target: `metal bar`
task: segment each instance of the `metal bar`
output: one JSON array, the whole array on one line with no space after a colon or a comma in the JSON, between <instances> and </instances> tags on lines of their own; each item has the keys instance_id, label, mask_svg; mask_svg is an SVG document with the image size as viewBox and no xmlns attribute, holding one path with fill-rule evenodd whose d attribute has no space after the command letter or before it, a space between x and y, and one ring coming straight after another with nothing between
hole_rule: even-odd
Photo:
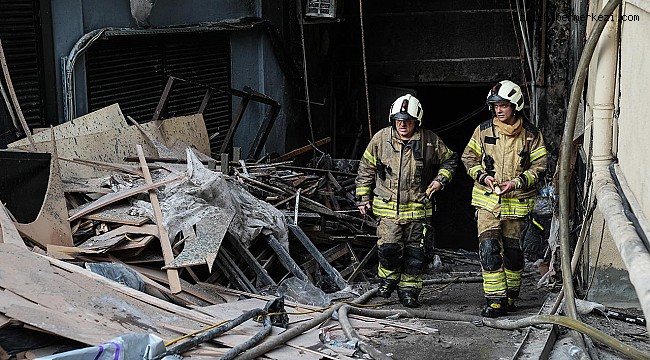
<instances>
[{"instance_id":1,"label":"metal bar","mask_svg":"<svg viewBox=\"0 0 650 360\"><path fill-rule=\"evenodd\" d=\"M327 260L308 237L302 230L299 226L292 224L288 224L289 228L308 251L325 271L335 282L338 287L342 290L349 286L340 274Z\"/></svg>"},{"instance_id":2,"label":"metal bar","mask_svg":"<svg viewBox=\"0 0 650 360\"><path fill-rule=\"evenodd\" d=\"M293 260L289 254L285 249L273 235L263 235L264 238L274 251L280 259L281 264L295 276L301 280L305 282L312 283L307 276L300 268L297 263Z\"/></svg>"},{"instance_id":3,"label":"metal bar","mask_svg":"<svg viewBox=\"0 0 650 360\"><path fill-rule=\"evenodd\" d=\"M248 158L257 158L260 154L268 136L279 113L280 109L280 104L276 105L271 105L271 109L269 109L251 146L248 154Z\"/></svg>"},{"instance_id":4,"label":"metal bar","mask_svg":"<svg viewBox=\"0 0 650 360\"><path fill-rule=\"evenodd\" d=\"M161 114L167 103L169 95L171 91L174 81L176 78L170 75L167 82L154 113L153 118L152 116L152 121L156 121L160 119Z\"/></svg>"},{"instance_id":5,"label":"metal bar","mask_svg":"<svg viewBox=\"0 0 650 360\"><path fill-rule=\"evenodd\" d=\"M349 276L347 280L348 282L352 282L363 268L369 260L373 254L377 251L377 244L374 244L373 246L363 259L361 261L358 266L350 276Z\"/></svg>"},{"instance_id":6,"label":"metal bar","mask_svg":"<svg viewBox=\"0 0 650 360\"><path fill-rule=\"evenodd\" d=\"M238 239L227 233L226 238L233 246L243 259L250 267L256 274L259 280L266 285L277 285L265 269L261 266L257 260L253 255Z\"/></svg>"},{"instance_id":7,"label":"metal bar","mask_svg":"<svg viewBox=\"0 0 650 360\"><path fill-rule=\"evenodd\" d=\"M228 149L231 143L237 128L242 118L245 111L250 100L249 98L242 98L239 109L236 116L233 120L226 135L221 147L220 152L223 153Z\"/></svg>"},{"instance_id":8,"label":"metal bar","mask_svg":"<svg viewBox=\"0 0 650 360\"><path fill-rule=\"evenodd\" d=\"M199 108L197 113L202 114L204 113L205 109L206 109L210 99L213 91L211 91L213 90L208 88L205 94L201 104Z\"/></svg>"}]
</instances>

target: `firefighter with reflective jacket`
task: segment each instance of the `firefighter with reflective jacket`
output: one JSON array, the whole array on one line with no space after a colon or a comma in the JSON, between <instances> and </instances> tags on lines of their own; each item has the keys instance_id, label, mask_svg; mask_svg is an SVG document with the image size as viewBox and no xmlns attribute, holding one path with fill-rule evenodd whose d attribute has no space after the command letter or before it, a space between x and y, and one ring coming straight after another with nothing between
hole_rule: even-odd
<instances>
[{"instance_id":1,"label":"firefighter with reflective jacket","mask_svg":"<svg viewBox=\"0 0 650 360\"><path fill-rule=\"evenodd\" d=\"M470 176L475 182L472 192L472 205L477 208L477 218L480 262L482 267L483 287L487 303L481 314L485 317L498 317L517 310L514 303L519 295L524 259L519 240L525 228L527 219L537 193L536 185L547 166L547 153L541 132L531 123L524 118L522 112L524 105L523 95L520 87L511 81L504 80L492 87L487 96L487 104L494 117L479 125L475 130L462 155L462 160Z\"/></svg>"},{"instance_id":2,"label":"firefighter with reflective jacket","mask_svg":"<svg viewBox=\"0 0 650 360\"><path fill-rule=\"evenodd\" d=\"M420 102L416 97L409 94L397 98L390 108L389 119L391 126L382 129L373 136L360 161L356 185L357 206L363 216L371 212L380 220L377 228L379 265L378 274L382 282L378 289L378 296L388 298L396 288L403 306L410 307L419 307L418 299L422 286L422 276L425 255L424 250L425 239L433 234L430 221L433 213L432 197L434 192L441 190L451 179L457 163L457 154L447 148L441 139L432 131L421 128L423 112Z\"/></svg>"}]
</instances>

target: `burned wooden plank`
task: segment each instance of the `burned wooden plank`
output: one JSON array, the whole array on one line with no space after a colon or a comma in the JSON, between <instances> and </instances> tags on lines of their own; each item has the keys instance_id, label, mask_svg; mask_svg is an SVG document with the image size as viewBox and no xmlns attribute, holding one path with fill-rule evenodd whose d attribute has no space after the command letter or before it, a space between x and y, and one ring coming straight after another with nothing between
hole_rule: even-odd
<instances>
[{"instance_id":1,"label":"burned wooden plank","mask_svg":"<svg viewBox=\"0 0 650 360\"><path fill-rule=\"evenodd\" d=\"M288 152L276 158L271 158L271 161L281 161L288 160L315 148L329 143L331 142L331 137L327 137L316 141L312 144L307 145L302 147Z\"/></svg>"},{"instance_id":2,"label":"burned wooden plank","mask_svg":"<svg viewBox=\"0 0 650 360\"><path fill-rule=\"evenodd\" d=\"M280 104L276 102L275 104L271 105L271 109L267 112L258 132L250 147L248 155L249 158L257 158L260 154L272 127L280 111Z\"/></svg>"},{"instance_id":3,"label":"burned wooden plank","mask_svg":"<svg viewBox=\"0 0 650 360\"><path fill-rule=\"evenodd\" d=\"M287 224L289 228L308 251L325 271L334 281L341 290L345 289L348 285L346 281L342 277L339 272L335 268L331 266L327 260L319 250L315 246L308 237L302 230L299 226L292 224Z\"/></svg>"},{"instance_id":4,"label":"burned wooden plank","mask_svg":"<svg viewBox=\"0 0 650 360\"><path fill-rule=\"evenodd\" d=\"M348 252L345 242L341 244L338 244L329 249L322 252L322 255L326 258L328 262L334 261L347 254ZM310 259L301 266L307 273L314 272L319 263L314 259Z\"/></svg>"}]
</instances>

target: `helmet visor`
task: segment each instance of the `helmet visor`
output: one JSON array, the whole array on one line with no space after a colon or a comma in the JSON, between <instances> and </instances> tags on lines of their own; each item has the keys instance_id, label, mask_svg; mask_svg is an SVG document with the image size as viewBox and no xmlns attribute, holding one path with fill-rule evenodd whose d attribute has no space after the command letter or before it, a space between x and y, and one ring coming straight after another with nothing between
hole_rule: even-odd
<instances>
[{"instance_id":1,"label":"helmet visor","mask_svg":"<svg viewBox=\"0 0 650 360\"><path fill-rule=\"evenodd\" d=\"M391 117L391 119L396 120L400 120L404 121L411 120L416 120L416 118L405 112L401 112L399 113L393 114Z\"/></svg>"}]
</instances>

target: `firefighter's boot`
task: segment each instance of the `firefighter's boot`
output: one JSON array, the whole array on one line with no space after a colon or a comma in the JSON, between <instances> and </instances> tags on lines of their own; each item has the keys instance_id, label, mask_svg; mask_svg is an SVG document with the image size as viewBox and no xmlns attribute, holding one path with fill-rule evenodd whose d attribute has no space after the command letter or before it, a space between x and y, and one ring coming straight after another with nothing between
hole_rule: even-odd
<instances>
[{"instance_id":1,"label":"firefighter's boot","mask_svg":"<svg viewBox=\"0 0 650 360\"><path fill-rule=\"evenodd\" d=\"M418 299L419 295L419 290L414 288L398 288L398 296L403 306L410 308L416 308L420 306Z\"/></svg>"},{"instance_id":2,"label":"firefighter's boot","mask_svg":"<svg viewBox=\"0 0 650 360\"><path fill-rule=\"evenodd\" d=\"M507 298L503 297L504 298L487 298L487 303L485 308L481 311L481 316L491 318L495 318L500 316L504 316L508 314L508 302Z\"/></svg>"},{"instance_id":3,"label":"firefighter's boot","mask_svg":"<svg viewBox=\"0 0 650 360\"><path fill-rule=\"evenodd\" d=\"M507 301L507 310L510 314L511 313L517 312L518 309L515 303L515 299L511 298L508 298Z\"/></svg>"},{"instance_id":4,"label":"firefighter's boot","mask_svg":"<svg viewBox=\"0 0 650 360\"><path fill-rule=\"evenodd\" d=\"M398 284L398 280L388 279L383 279L382 282L378 288L377 292L377 296L385 298L389 298L394 290L397 288Z\"/></svg>"},{"instance_id":5,"label":"firefighter's boot","mask_svg":"<svg viewBox=\"0 0 650 360\"><path fill-rule=\"evenodd\" d=\"M515 303L515 300L519 298L519 289L508 289L507 292L507 310L510 314L511 313L517 312L517 307Z\"/></svg>"}]
</instances>

